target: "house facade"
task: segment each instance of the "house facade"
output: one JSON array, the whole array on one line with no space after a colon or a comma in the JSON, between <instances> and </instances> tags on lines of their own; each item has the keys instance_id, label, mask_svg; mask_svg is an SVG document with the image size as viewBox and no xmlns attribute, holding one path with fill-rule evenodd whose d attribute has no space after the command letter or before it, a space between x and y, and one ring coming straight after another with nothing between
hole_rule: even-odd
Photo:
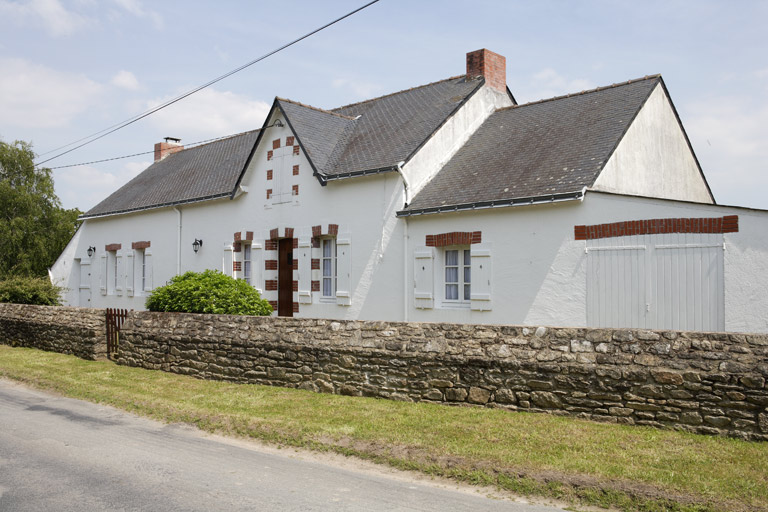
<instances>
[{"instance_id":1,"label":"house facade","mask_svg":"<svg viewBox=\"0 0 768 512\"><path fill-rule=\"evenodd\" d=\"M327 111L277 97L262 128L188 149L169 141L156 145L156 161L148 169L82 216L83 224L51 270L52 279L67 288L65 300L70 305L143 309L148 292L181 272L215 269L247 281L272 303L277 315L325 318L571 326L635 327L768 333L768 212L716 205L660 75L518 106L507 87L504 58L485 49L467 54L465 75Z\"/></svg>"}]
</instances>

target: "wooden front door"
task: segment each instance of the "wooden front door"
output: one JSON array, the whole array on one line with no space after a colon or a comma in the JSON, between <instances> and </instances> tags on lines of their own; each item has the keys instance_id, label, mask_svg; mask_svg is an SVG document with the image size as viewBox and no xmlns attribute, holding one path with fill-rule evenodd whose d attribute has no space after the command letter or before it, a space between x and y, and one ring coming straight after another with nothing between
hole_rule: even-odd
<instances>
[{"instance_id":1,"label":"wooden front door","mask_svg":"<svg viewBox=\"0 0 768 512\"><path fill-rule=\"evenodd\" d=\"M278 253L278 316L285 316L289 317L293 316L293 238L285 238L279 240Z\"/></svg>"}]
</instances>

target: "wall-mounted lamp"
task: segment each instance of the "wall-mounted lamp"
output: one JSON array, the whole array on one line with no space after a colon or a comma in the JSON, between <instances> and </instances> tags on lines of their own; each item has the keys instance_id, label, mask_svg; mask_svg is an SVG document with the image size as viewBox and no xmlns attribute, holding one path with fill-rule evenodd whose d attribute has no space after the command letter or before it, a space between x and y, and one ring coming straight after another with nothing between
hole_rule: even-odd
<instances>
[{"instance_id":1,"label":"wall-mounted lamp","mask_svg":"<svg viewBox=\"0 0 768 512\"><path fill-rule=\"evenodd\" d=\"M97 249L93 246L89 246L87 250L87 254L89 258L92 257L96 250Z\"/></svg>"},{"instance_id":2,"label":"wall-mounted lamp","mask_svg":"<svg viewBox=\"0 0 768 512\"><path fill-rule=\"evenodd\" d=\"M195 239L195 240L192 245L193 247L194 252L197 253L201 246L203 245L203 241L200 239Z\"/></svg>"},{"instance_id":3,"label":"wall-mounted lamp","mask_svg":"<svg viewBox=\"0 0 768 512\"><path fill-rule=\"evenodd\" d=\"M272 124L265 128L276 127L282 128L284 125L280 119L276 119Z\"/></svg>"}]
</instances>

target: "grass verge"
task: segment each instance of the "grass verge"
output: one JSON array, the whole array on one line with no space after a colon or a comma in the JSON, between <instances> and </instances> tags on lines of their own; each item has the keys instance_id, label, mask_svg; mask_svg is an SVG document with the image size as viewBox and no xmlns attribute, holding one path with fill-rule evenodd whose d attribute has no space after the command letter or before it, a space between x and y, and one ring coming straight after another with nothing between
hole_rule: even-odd
<instances>
[{"instance_id":1,"label":"grass verge","mask_svg":"<svg viewBox=\"0 0 768 512\"><path fill-rule=\"evenodd\" d=\"M553 498L579 504L612 507L628 511L657 511L706 512L718 510L768 510L768 443L756 443L648 428L603 424L543 414L515 413L494 409L453 407L424 403L410 403L313 393L299 390L201 380L173 374L119 366L109 362L91 362L64 355L30 349L0 346L0 376L71 397L106 404L169 423L186 422L209 432L246 437L284 445L336 452L475 484L488 484L523 495Z\"/></svg>"}]
</instances>

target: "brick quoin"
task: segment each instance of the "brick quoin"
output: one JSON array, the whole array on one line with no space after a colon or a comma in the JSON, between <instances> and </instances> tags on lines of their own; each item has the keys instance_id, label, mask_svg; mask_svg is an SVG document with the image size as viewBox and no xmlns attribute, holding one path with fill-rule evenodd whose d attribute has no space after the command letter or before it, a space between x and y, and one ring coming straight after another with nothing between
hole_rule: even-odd
<instances>
[{"instance_id":1,"label":"brick quoin","mask_svg":"<svg viewBox=\"0 0 768 512\"><path fill-rule=\"evenodd\" d=\"M328 227L328 235L331 236L337 236L338 232L338 225L336 224L329 224Z\"/></svg>"},{"instance_id":2,"label":"brick quoin","mask_svg":"<svg viewBox=\"0 0 768 512\"><path fill-rule=\"evenodd\" d=\"M314 237L318 237L322 235L322 226L318 225L312 227L312 236Z\"/></svg>"},{"instance_id":3,"label":"brick quoin","mask_svg":"<svg viewBox=\"0 0 768 512\"><path fill-rule=\"evenodd\" d=\"M293 238L294 234L294 228L285 228L285 238Z\"/></svg>"},{"instance_id":4,"label":"brick quoin","mask_svg":"<svg viewBox=\"0 0 768 512\"><path fill-rule=\"evenodd\" d=\"M267 189L266 192L266 198L269 199L271 198L272 193L272 189Z\"/></svg>"},{"instance_id":5,"label":"brick quoin","mask_svg":"<svg viewBox=\"0 0 768 512\"><path fill-rule=\"evenodd\" d=\"M431 235L426 235L425 240L426 247L442 247L456 245L468 245L480 243L482 242L482 231L475 231L473 232L454 232Z\"/></svg>"},{"instance_id":6,"label":"brick quoin","mask_svg":"<svg viewBox=\"0 0 768 512\"><path fill-rule=\"evenodd\" d=\"M737 214L718 218L677 218L624 221L609 224L589 225L580 225L574 226L574 240L586 240L626 236L653 234L686 233L727 233L739 231Z\"/></svg>"},{"instance_id":7,"label":"brick quoin","mask_svg":"<svg viewBox=\"0 0 768 512\"><path fill-rule=\"evenodd\" d=\"M132 249L146 249L150 247L150 241L138 241L132 243Z\"/></svg>"},{"instance_id":8,"label":"brick quoin","mask_svg":"<svg viewBox=\"0 0 768 512\"><path fill-rule=\"evenodd\" d=\"M277 301L268 301L271 306L274 309L272 310L277 310L278 305Z\"/></svg>"},{"instance_id":9,"label":"brick quoin","mask_svg":"<svg viewBox=\"0 0 768 512\"><path fill-rule=\"evenodd\" d=\"M265 260L265 270L278 270L278 260Z\"/></svg>"},{"instance_id":10,"label":"brick quoin","mask_svg":"<svg viewBox=\"0 0 768 512\"><path fill-rule=\"evenodd\" d=\"M319 270L320 268L320 259L318 258L312 258L311 261L311 269L314 270Z\"/></svg>"},{"instance_id":11,"label":"brick quoin","mask_svg":"<svg viewBox=\"0 0 768 512\"><path fill-rule=\"evenodd\" d=\"M293 175L299 175L299 165L294 165L292 169Z\"/></svg>"},{"instance_id":12,"label":"brick quoin","mask_svg":"<svg viewBox=\"0 0 768 512\"><path fill-rule=\"evenodd\" d=\"M311 291L314 292L319 292L320 290L320 281L318 280L315 280L311 281Z\"/></svg>"},{"instance_id":13,"label":"brick quoin","mask_svg":"<svg viewBox=\"0 0 768 512\"><path fill-rule=\"evenodd\" d=\"M112 243L114 244L109 244L105 245L105 251L116 251L121 250L121 244L117 243Z\"/></svg>"},{"instance_id":14,"label":"brick quoin","mask_svg":"<svg viewBox=\"0 0 768 512\"><path fill-rule=\"evenodd\" d=\"M270 151L267 151L267 161L271 161L273 157L273 153L274 154L272 150L268 150Z\"/></svg>"},{"instance_id":15,"label":"brick quoin","mask_svg":"<svg viewBox=\"0 0 768 512\"><path fill-rule=\"evenodd\" d=\"M299 195L299 186L300 185L296 184L292 186L292 195L297 196Z\"/></svg>"},{"instance_id":16,"label":"brick quoin","mask_svg":"<svg viewBox=\"0 0 768 512\"><path fill-rule=\"evenodd\" d=\"M293 148L293 155L299 155L300 149L301 148L297 145L294 145Z\"/></svg>"},{"instance_id":17,"label":"brick quoin","mask_svg":"<svg viewBox=\"0 0 768 512\"><path fill-rule=\"evenodd\" d=\"M285 145L288 146L293 146L294 144L294 136L287 136L286 139Z\"/></svg>"},{"instance_id":18,"label":"brick quoin","mask_svg":"<svg viewBox=\"0 0 768 512\"><path fill-rule=\"evenodd\" d=\"M240 243L234 243L233 246L233 252L237 252L235 253L241 252L242 248L242 247Z\"/></svg>"},{"instance_id":19,"label":"brick quoin","mask_svg":"<svg viewBox=\"0 0 768 512\"><path fill-rule=\"evenodd\" d=\"M271 168L269 171L268 169L266 173L267 177L266 180L272 180L273 178L273 171Z\"/></svg>"},{"instance_id":20,"label":"brick quoin","mask_svg":"<svg viewBox=\"0 0 768 512\"><path fill-rule=\"evenodd\" d=\"M294 302L292 306L293 306L293 313L299 313L299 304L298 302Z\"/></svg>"},{"instance_id":21,"label":"brick quoin","mask_svg":"<svg viewBox=\"0 0 768 512\"><path fill-rule=\"evenodd\" d=\"M279 229L277 228L275 228L270 230L270 239L273 240L277 240L279 237Z\"/></svg>"},{"instance_id":22,"label":"brick quoin","mask_svg":"<svg viewBox=\"0 0 768 512\"><path fill-rule=\"evenodd\" d=\"M248 241L253 241L254 237L254 232L252 231L246 231L246 236L245 240Z\"/></svg>"},{"instance_id":23,"label":"brick quoin","mask_svg":"<svg viewBox=\"0 0 768 512\"><path fill-rule=\"evenodd\" d=\"M266 280L265 283L265 290L268 291L277 291L277 287L278 285L277 280Z\"/></svg>"},{"instance_id":24,"label":"brick quoin","mask_svg":"<svg viewBox=\"0 0 768 512\"><path fill-rule=\"evenodd\" d=\"M233 262L233 271L238 272L240 272L242 269L242 263L240 262Z\"/></svg>"},{"instance_id":25,"label":"brick quoin","mask_svg":"<svg viewBox=\"0 0 768 512\"><path fill-rule=\"evenodd\" d=\"M292 291L297 292L298 292L298 281L294 281L296 280L292 281Z\"/></svg>"},{"instance_id":26,"label":"brick quoin","mask_svg":"<svg viewBox=\"0 0 768 512\"><path fill-rule=\"evenodd\" d=\"M276 240L265 240L265 250L270 251L276 251L278 247L277 242Z\"/></svg>"},{"instance_id":27,"label":"brick quoin","mask_svg":"<svg viewBox=\"0 0 768 512\"><path fill-rule=\"evenodd\" d=\"M273 150L277 149L281 147L281 140L279 139L275 139L272 143L273 148L272 148Z\"/></svg>"},{"instance_id":28,"label":"brick quoin","mask_svg":"<svg viewBox=\"0 0 768 512\"><path fill-rule=\"evenodd\" d=\"M234 241L237 242L241 241L242 239L242 233L240 232L235 232L233 236Z\"/></svg>"}]
</instances>

